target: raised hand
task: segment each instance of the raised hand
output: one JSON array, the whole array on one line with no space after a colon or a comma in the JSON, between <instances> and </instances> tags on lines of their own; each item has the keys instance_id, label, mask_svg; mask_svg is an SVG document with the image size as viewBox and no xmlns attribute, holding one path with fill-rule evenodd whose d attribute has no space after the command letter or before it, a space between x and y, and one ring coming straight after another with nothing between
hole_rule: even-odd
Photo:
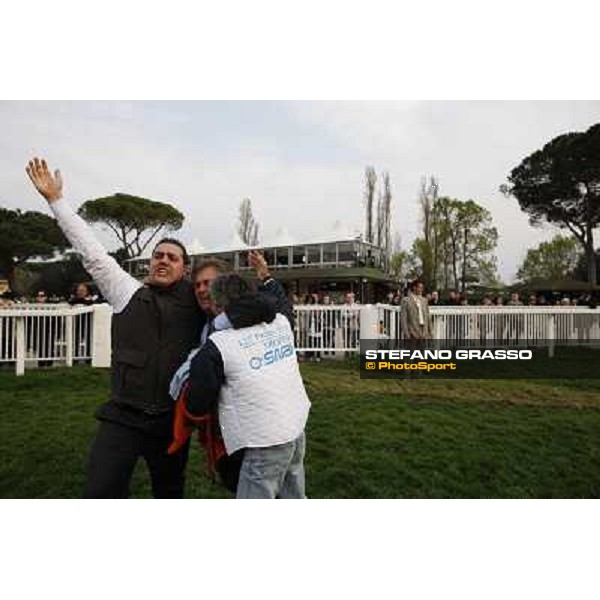
<instances>
[{"instance_id":1,"label":"raised hand","mask_svg":"<svg viewBox=\"0 0 600 600\"><path fill-rule=\"evenodd\" d=\"M26 171L30 179L37 190L49 203L59 200L62 196L62 188L63 184L61 175L59 170L56 169L53 176L49 170L46 161L36 157L29 161Z\"/></svg>"},{"instance_id":2,"label":"raised hand","mask_svg":"<svg viewBox=\"0 0 600 600\"><path fill-rule=\"evenodd\" d=\"M255 269L256 274L259 279L264 280L270 278L270 273L268 268L267 263L263 255L259 252L255 250L250 250L248 253L248 264Z\"/></svg>"}]
</instances>

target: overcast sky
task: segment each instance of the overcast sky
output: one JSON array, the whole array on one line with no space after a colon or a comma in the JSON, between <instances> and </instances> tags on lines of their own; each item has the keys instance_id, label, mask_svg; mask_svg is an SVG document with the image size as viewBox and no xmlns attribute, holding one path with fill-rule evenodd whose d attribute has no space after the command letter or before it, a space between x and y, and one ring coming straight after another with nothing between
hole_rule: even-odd
<instances>
[{"instance_id":1,"label":"overcast sky","mask_svg":"<svg viewBox=\"0 0 600 600\"><path fill-rule=\"evenodd\" d=\"M456 101L412 102L49 102L0 102L0 166L3 176L0 192L0 205L14 208L47 210L28 180L23 168L31 155L46 156L52 168L60 167L65 181L65 195L76 208L87 199L123 192L172 203L186 215L185 225L178 234L187 244L195 240L207 248L226 245L232 240L240 201L249 196L261 228L261 241L275 237L283 226L296 241L328 237L338 220L349 230L359 232L364 228L364 169L368 165L390 173L393 198L393 230L401 234L403 247L408 249L419 229L417 195L422 175L435 175L440 180L440 195L474 200L490 210L500 235L498 253L500 276L510 283L527 249L556 234L556 228L533 229L515 199L504 198L497 190L520 160L560 133L583 130L600 121L600 102L478 102ZM97 228L103 243L115 248L117 242Z\"/></svg>"}]
</instances>

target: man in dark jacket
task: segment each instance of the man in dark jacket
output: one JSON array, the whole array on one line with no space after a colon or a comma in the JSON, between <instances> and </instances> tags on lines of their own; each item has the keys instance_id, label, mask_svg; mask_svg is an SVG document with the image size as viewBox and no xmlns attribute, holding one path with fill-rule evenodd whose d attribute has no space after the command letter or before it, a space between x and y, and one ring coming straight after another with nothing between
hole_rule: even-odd
<instances>
[{"instance_id":1,"label":"man in dark jacket","mask_svg":"<svg viewBox=\"0 0 600 600\"><path fill-rule=\"evenodd\" d=\"M145 458L150 473L153 495L158 498L181 498L184 491L184 474L189 448L187 444L174 454L167 454L173 427L173 403L167 390L173 374L196 344L206 318L197 306L192 286L186 278L189 260L184 246L175 239L163 239L155 246L150 263L149 277L144 285L125 272L97 241L92 231L62 197L63 182L59 171L50 172L45 161L36 158L29 162L26 170L36 189L47 201L67 239L80 254L84 265L113 309L112 330L112 379L110 400L99 408L97 415L100 424L90 452L84 496L91 498L122 498L128 495L131 476L138 458Z\"/></svg>"}]
</instances>

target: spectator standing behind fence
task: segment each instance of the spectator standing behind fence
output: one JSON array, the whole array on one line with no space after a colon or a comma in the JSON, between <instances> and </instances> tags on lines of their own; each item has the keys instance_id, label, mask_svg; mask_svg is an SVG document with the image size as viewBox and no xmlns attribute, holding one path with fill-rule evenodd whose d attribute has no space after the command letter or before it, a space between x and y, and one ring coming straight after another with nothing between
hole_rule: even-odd
<instances>
[{"instance_id":1,"label":"spectator standing behind fence","mask_svg":"<svg viewBox=\"0 0 600 600\"><path fill-rule=\"evenodd\" d=\"M494 335L491 331L491 325L493 322L492 315L482 314L478 314L477 321L480 341L487 340L489 335ZM481 305L483 307L492 307L493 303L490 297L487 295L482 298Z\"/></svg>"},{"instance_id":2,"label":"spectator standing behind fence","mask_svg":"<svg viewBox=\"0 0 600 600\"><path fill-rule=\"evenodd\" d=\"M517 341L523 337L524 331L524 315L520 314L514 314L508 315L508 335L511 340ZM520 299L519 292L512 292L510 295L510 299L507 304L507 306L514 307L518 307L523 306L523 302Z\"/></svg>"},{"instance_id":3,"label":"spectator standing behind fence","mask_svg":"<svg viewBox=\"0 0 600 600\"><path fill-rule=\"evenodd\" d=\"M455 290L450 290L448 299L446 305L449 306L459 306L460 302L460 294Z\"/></svg>"},{"instance_id":4,"label":"spectator standing behind fence","mask_svg":"<svg viewBox=\"0 0 600 600\"><path fill-rule=\"evenodd\" d=\"M92 318L91 313L84 313L76 316L74 320L75 352L76 357L83 354L87 357L91 357L91 334ZM95 299L92 295L86 283L78 283L74 292L69 298L68 303L73 306L89 306L95 303ZM85 362L90 362L92 358L87 358Z\"/></svg>"},{"instance_id":5,"label":"spectator standing behind fence","mask_svg":"<svg viewBox=\"0 0 600 600\"><path fill-rule=\"evenodd\" d=\"M517 292L512 292L510 296L510 300L508 301L507 306L523 306L523 304L521 300L520 301L519 293Z\"/></svg>"},{"instance_id":6,"label":"spectator standing behind fence","mask_svg":"<svg viewBox=\"0 0 600 600\"><path fill-rule=\"evenodd\" d=\"M130 480L138 458L143 457L149 469L154 497L182 498L184 490L184 472L188 455L189 443L172 455L167 454L173 431L174 404L167 389L172 376L195 344L205 318L198 308L190 282L186 280L189 258L184 246L175 239L160 240L153 250L147 284L143 285L122 269L98 242L91 230L62 197L63 182L59 170L51 174L45 161L36 158L30 161L26 170L36 189L47 201L67 239L80 254L84 265L113 309L112 326L112 380L110 400L100 407L96 415L100 423L90 452L84 496L91 498L122 498L128 496Z\"/></svg>"},{"instance_id":7,"label":"spectator standing behind fence","mask_svg":"<svg viewBox=\"0 0 600 600\"><path fill-rule=\"evenodd\" d=\"M424 289L424 285L422 281L416 280L411 283L409 294L402 300L400 316L401 320L402 332L404 339L411 339L415 340L428 339L432 339L432 322L427 301L423 295Z\"/></svg>"},{"instance_id":8,"label":"spectator standing behind fence","mask_svg":"<svg viewBox=\"0 0 600 600\"><path fill-rule=\"evenodd\" d=\"M312 348L320 348L323 340L323 325L322 312L318 310L318 302L315 294L309 294L306 296L305 305L316 308L313 310L307 311L307 324L309 347ZM318 349L305 352L305 356L309 361L320 362L321 360L321 354Z\"/></svg>"},{"instance_id":9,"label":"spectator standing behind fence","mask_svg":"<svg viewBox=\"0 0 600 600\"><path fill-rule=\"evenodd\" d=\"M37 362L39 367L49 367L53 365L53 361L49 358L52 354L55 347L57 333L58 321L56 317L52 316L50 312L40 312L39 315L34 315L26 317L27 340L27 348L30 353L43 358ZM45 290L38 290L33 300L34 304L48 304L48 296Z\"/></svg>"},{"instance_id":10,"label":"spectator standing behind fence","mask_svg":"<svg viewBox=\"0 0 600 600\"><path fill-rule=\"evenodd\" d=\"M497 314L496 316L494 332L494 339L499 341L504 340L506 324L507 324L507 316L504 314ZM497 295L494 302L495 306L500 308L504 307L504 299L502 295Z\"/></svg>"},{"instance_id":11,"label":"spectator standing behind fence","mask_svg":"<svg viewBox=\"0 0 600 600\"><path fill-rule=\"evenodd\" d=\"M323 339L324 347L330 349L323 352L324 355L330 354L334 354L336 330L339 326L339 313L335 310L327 310L323 312ZM330 295L329 294L325 294L322 299L322 304L326 307L333 306Z\"/></svg>"},{"instance_id":12,"label":"spectator standing behind fence","mask_svg":"<svg viewBox=\"0 0 600 600\"><path fill-rule=\"evenodd\" d=\"M347 292L344 296L344 302L342 306L340 318L344 340L343 344L346 348L355 349L358 343L359 335L358 307L355 301L355 296L353 292Z\"/></svg>"},{"instance_id":13,"label":"spectator standing behind fence","mask_svg":"<svg viewBox=\"0 0 600 600\"><path fill-rule=\"evenodd\" d=\"M68 301L69 305L82 305L87 306L91 305L95 303L95 299L92 295L87 284L83 283L79 283L75 288L74 293L70 297Z\"/></svg>"},{"instance_id":14,"label":"spectator standing behind fence","mask_svg":"<svg viewBox=\"0 0 600 600\"><path fill-rule=\"evenodd\" d=\"M391 305L396 306L400 306L402 301L403 297L401 292L396 292L398 293L394 294L391 303Z\"/></svg>"}]
</instances>

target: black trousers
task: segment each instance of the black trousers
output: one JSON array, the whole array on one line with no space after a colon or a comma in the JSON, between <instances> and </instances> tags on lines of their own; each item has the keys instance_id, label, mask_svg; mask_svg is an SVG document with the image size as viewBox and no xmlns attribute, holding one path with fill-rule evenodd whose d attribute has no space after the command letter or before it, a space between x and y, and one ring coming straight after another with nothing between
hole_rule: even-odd
<instances>
[{"instance_id":1,"label":"black trousers","mask_svg":"<svg viewBox=\"0 0 600 600\"><path fill-rule=\"evenodd\" d=\"M101 421L91 448L87 469L87 475L84 493L84 498L127 498L129 494L129 485L137 460L141 457L145 460L150 473L153 496L157 498L183 498L185 479L185 468L188 460L189 442L177 452L171 455L167 454L167 449L171 441L170 437L151 435L139 429L108 421Z\"/></svg>"}]
</instances>

